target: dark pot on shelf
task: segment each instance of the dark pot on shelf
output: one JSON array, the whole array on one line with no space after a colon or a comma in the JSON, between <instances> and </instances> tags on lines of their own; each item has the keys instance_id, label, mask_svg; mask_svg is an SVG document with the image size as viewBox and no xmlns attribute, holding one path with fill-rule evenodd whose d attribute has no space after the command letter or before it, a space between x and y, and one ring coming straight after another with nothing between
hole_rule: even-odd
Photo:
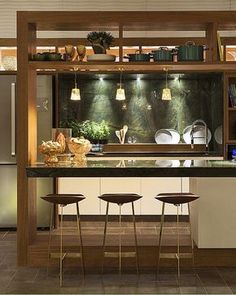
<instances>
[{"instance_id":1,"label":"dark pot on shelf","mask_svg":"<svg viewBox=\"0 0 236 295\"><path fill-rule=\"evenodd\" d=\"M173 50L171 50L167 47L161 47L157 50L152 51L152 56L154 61L173 61L173 56L175 53L175 51Z\"/></svg>"},{"instance_id":2,"label":"dark pot on shelf","mask_svg":"<svg viewBox=\"0 0 236 295\"><path fill-rule=\"evenodd\" d=\"M142 53L142 51L140 50L138 50L134 53L136 54L126 54L128 55L123 57L126 58L130 59L129 60L129 62L149 62L150 60L150 54L148 53Z\"/></svg>"},{"instance_id":3,"label":"dark pot on shelf","mask_svg":"<svg viewBox=\"0 0 236 295\"><path fill-rule=\"evenodd\" d=\"M178 61L203 61L204 59L204 50L208 49L203 45L195 45L195 43L191 41L187 41L185 45L183 45L176 47Z\"/></svg>"},{"instance_id":4,"label":"dark pot on shelf","mask_svg":"<svg viewBox=\"0 0 236 295\"><path fill-rule=\"evenodd\" d=\"M106 54L106 50L102 45L98 44L93 44L92 47L95 54Z\"/></svg>"},{"instance_id":5,"label":"dark pot on shelf","mask_svg":"<svg viewBox=\"0 0 236 295\"><path fill-rule=\"evenodd\" d=\"M60 53L53 52L49 52L51 53L48 53L47 57L49 61L58 61L62 60L62 57Z\"/></svg>"},{"instance_id":6,"label":"dark pot on shelf","mask_svg":"<svg viewBox=\"0 0 236 295\"><path fill-rule=\"evenodd\" d=\"M46 57L44 53L35 53L37 54L33 54L33 60L38 61L42 61L46 60Z\"/></svg>"}]
</instances>

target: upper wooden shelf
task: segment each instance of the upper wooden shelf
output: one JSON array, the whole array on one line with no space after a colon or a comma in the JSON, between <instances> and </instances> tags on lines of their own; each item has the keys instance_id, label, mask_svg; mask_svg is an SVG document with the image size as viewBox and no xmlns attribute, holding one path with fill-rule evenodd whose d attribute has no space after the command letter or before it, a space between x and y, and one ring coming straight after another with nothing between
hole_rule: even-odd
<instances>
[{"instance_id":1,"label":"upper wooden shelf","mask_svg":"<svg viewBox=\"0 0 236 295\"><path fill-rule=\"evenodd\" d=\"M57 61L53 62L41 61L29 61L30 68L44 71L48 70L49 71L53 70L58 71L72 71L77 70L82 72L85 71L97 72L95 71L114 72L122 70L129 72L144 72L163 71L163 69L167 67L169 71L175 72L182 71L220 71L236 71L236 62L190 62L171 62L167 63L153 62L71 62Z\"/></svg>"},{"instance_id":2,"label":"upper wooden shelf","mask_svg":"<svg viewBox=\"0 0 236 295\"><path fill-rule=\"evenodd\" d=\"M57 31L73 31L96 30L118 30L121 26L125 31L160 30L184 30L188 31L195 30L204 30L208 27L209 23L218 23L218 30L235 30L236 18L236 11L155 11L43 11L22 11L17 12L17 16L21 15L22 19L26 20L31 24L36 24L37 30L46 31L44 30Z\"/></svg>"}]
</instances>

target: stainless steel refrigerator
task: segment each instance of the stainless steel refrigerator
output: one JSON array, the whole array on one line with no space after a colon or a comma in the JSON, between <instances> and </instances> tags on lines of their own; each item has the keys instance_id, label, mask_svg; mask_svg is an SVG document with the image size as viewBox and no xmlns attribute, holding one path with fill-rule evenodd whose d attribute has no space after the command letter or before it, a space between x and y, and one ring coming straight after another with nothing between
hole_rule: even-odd
<instances>
[{"instance_id":1,"label":"stainless steel refrigerator","mask_svg":"<svg viewBox=\"0 0 236 295\"><path fill-rule=\"evenodd\" d=\"M0 75L0 138L1 136L0 145L0 228L16 228L17 214L17 169L16 165L17 157L17 151L15 150L16 128L15 119L16 107L18 103L15 93L16 75ZM38 75L37 80L37 104L38 126L38 144L43 140L48 140L51 138L52 118L52 75ZM39 197L53 191L52 180L44 178L38 180L37 199L38 216L37 225L39 227L47 227L49 223L49 206Z\"/></svg>"}]
</instances>

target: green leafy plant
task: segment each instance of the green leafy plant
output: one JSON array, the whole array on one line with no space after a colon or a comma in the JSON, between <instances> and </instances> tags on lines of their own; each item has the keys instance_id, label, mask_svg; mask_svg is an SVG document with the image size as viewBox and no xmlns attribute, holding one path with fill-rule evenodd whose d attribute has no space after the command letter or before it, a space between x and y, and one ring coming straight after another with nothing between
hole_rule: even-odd
<instances>
[{"instance_id":1,"label":"green leafy plant","mask_svg":"<svg viewBox=\"0 0 236 295\"><path fill-rule=\"evenodd\" d=\"M90 32L87 36L87 40L91 43L94 51L94 53L101 53L105 54L107 49L109 49L112 44L114 40L114 38L111 33L102 31L103 32L99 32L93 31L95 32Z\"/></svg>"},{"instance_id":2,"label":"green leafy plant","mask_svg":"<svg viewBox=\"0 0 236 295\"><path fill-rule=\"evenodd\" d=\"M103 140L108 139L108 138L110 134L110 127L109 127L107 122L103 120L100 124L100 140Z\"/></svg>"},{"instance_id":3,"label":"green leafy plant","mask_svg":"<svg viewBox=\"0 0 236 295\"><path fill-rule=\"evenodd\" d=\"M107 122L103 120L99 123L94 121L86 120L85 121L79 122L80 123L73 121L68 122L61 127L65 127L72 128L72 133L74 137L78 137L82 136L87 139L88 139L93 143L101 141L108 140L108 138L110 134L110 128Z\"/></svg>"}]
</instances>

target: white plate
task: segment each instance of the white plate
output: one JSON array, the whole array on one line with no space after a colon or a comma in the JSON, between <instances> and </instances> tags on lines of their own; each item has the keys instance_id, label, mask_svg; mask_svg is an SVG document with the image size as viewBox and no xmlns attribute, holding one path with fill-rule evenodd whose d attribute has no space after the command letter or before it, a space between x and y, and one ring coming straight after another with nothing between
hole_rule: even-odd
<instances>
[{"instance_id":1,"label":"white plate","mask_svg":"<svg viewBox=\"0 0 236 295\"><path fill-rule=\"evenodd\" d=\"M195 126L193 134L194 140L194 144L205 144L205 127L200 125L199 126ZM183 138L185 143L190 144L191 144L191 138L190 134L192 126L193 125L189 125L184 129L183 134ZM208 128L208 143L210 142L211 138L211 132ZM198 137L203 137L201 138L196 138Z\"/></svg>"},{"instance_id":2,"label":"white plate","mask_svg":"<svg viewBox=\"0 0 236 295\"><path fill-rule=\"evenodd\" d=\"M91 55L88 55L87 57L87 61L115 61L116 57L115 55L103 54L95 54Z\"/></svg>"},{"instance_id":3,"label":"white plate","mask_svg":"<svg viewBox=\"0 0 236 295\"><path fill-rule=\"evenodd\" d=\"M214 136L215 139L218 144L222 144L223 140L222 139L223 134L222 125L219 126L215 129Z\"/></svg>"},{"instance_id":4,"label":"white plate","mask_svg":"<svg viewBox=\"0 0 236 295\"><path fill-rule=\"evenodd\" d=\"M161 167L179 167L180 165L180 161L178 160L156 160L155 163L156 166Z\"/></svg>"},{"instance_id":5,"label":"white plate","mask_svg":"<svg viewBox=\"0 0 236 295\"><path fill-rule=\"evenodd\" d=\"M156 160L155 163L156 166L161 167L172 167L172 160Z\"/></svg>"},{"instance_id":6,"label":"white plate","mask_svg":"<svg viewBox=\"0 0 236 295\"><path fill-rule=\"evenodd\" d=\"M166 129L171 132L172 136L172 140L171 144L178 144L180 140L180 134L174 129Z\"/></svg>"},{"instance_id":7,"label":"white plate","mask_svg":"<svg viewBox=\"0 0 236 295\"><path fill-rule=\"evenodd\" d=\"M172 138L173 140L172 134L169 130L165 129L162 129L158 130L155 134L155 140L157 144L171 144L172 142Z\"/></svg>"}]
</instances>

